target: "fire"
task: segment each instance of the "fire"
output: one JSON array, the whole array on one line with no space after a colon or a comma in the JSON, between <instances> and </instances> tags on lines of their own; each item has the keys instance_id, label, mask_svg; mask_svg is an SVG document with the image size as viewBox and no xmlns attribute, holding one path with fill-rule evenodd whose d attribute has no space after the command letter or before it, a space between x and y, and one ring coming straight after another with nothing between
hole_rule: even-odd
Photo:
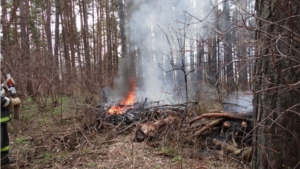
<instances>
[{"instance_id":1,"label":"fire","mask_svg":"<svg viewBox=\"0 0 300 169\"><path fill-rule=\"evenodd\" d=\"M135 100L135 97L136 83L134 79L133 78L130 82L131 84L131 88L124 100L123 100L119 103L118 104L113 106L108 110L109 114L123 114L124 110L125 110L129 107L128 106L132 105L132 107Z\"/></svg>"}]
</instances>

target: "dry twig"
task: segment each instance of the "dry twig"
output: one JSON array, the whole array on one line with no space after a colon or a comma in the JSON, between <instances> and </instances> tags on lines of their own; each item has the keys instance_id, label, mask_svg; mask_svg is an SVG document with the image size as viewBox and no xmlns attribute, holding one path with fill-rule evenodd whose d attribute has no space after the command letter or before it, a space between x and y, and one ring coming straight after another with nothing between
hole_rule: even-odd
<instances>
[{"instance_id":1,"label":"dry twig","mask_svg":"<svg viewBox=\"0 0 300 169\"><path fill-rule=\"evenodd\" d=\"M206 118L215 118L213 117L225 118L237 120L241 120L252 121L252 119L246 117L239 114L235 114L227 112L224 112L220 113L209 113L203 114L193 119L189 122L190 125L195 122L201 119Z\"/></svg>"}]
</instances>

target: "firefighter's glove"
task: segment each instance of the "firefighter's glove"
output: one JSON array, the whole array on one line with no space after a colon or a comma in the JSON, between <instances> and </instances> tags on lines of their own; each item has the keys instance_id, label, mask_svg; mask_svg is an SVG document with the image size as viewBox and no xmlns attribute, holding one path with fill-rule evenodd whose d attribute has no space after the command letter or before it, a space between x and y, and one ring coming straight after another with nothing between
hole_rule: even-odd
<instances>
[{"instance_id":1,"label":"firefighter's glove","mask_svg":"<svg viewBox=\"0 0 300 169\"><path fill-rule=\"evenodd\" d=\"M1 84L3 87L10 87L11 85L14 86L15 84L15 80L14 82L13 78L9 78L5 80L6 81Z\"/></svg>"},{"instance_id":2,"label":"firefighter's glove","mask_svg":"<svg viewBox=\"0 0 300 169\"><path fill-rule=\"evenodd\" d=\"M11 98L11 101L10 108L12 108L16 106L21 104L21 101L19 97L15 97L17 98Z\"/></svg>"}]
</instances>

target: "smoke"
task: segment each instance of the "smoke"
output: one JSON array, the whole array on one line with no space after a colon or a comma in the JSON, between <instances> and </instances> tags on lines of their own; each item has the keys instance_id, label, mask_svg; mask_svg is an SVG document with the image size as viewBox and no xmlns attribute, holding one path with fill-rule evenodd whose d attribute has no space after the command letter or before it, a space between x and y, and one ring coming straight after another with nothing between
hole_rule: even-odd
<instances>
[{"instance_id":1,"label":"smoke","mask_svg":"<svg viewBox=\"0 0 300 169\"><path fill-rule=\"evenodd\" d=\"M115 82L117 86L115 90L111 94L109 89L104 89L104 91L102 91L102 95L105 95L105 97L109 97L110 100L108 101L118 102L123 101L124 98L131 92L133 83L136 83L135 67L135 63L133 60L132 62L130 58L125 57L120 60L119 67L119 76L116 80L116 82Z\"/></svg>"},{"instance_id":2,"label":"smoke","mask_svg":"<svg viewBox=\"0 0 300 169\"><path fill-rule=\"evenodd\" d=\"M234 112L241 112L252 113L253 111L253 103L252 105L253 94L249 92L250 93L237 93L229 95L226 100L226 105L225 103L224 109L225 111Z\"/></svg>"},{"instance_id":3,"label":"smoke","mask_svg":"<svg viewBox=\"0 0 300 169\"><path fill-rule=\"evenodd\" d=\"M209 13L212 9L211 1L200 2L197 0L180 0L168 1L146 0L132 0L132 9L135 9L130 16L127 27L129 43L128 49L130 54L121 60L119 72L120 77L117 81L118 87L118 95L123 96L130 89L129 82L131 78L137 78L137 83L136 98L140 101L146 98L149 100L154 101L178 102L182 101L182 98L178 97L178 82L169 77L176 76L176 78L182 78L183 73L179 71L172 71L171 65L169 64L171 56L175 57L175 62L179 62L176 58L182 55L178 52L181 48L188 50L187 48L196 48L195 45L190 43L190 39L196 40L199 36L205 37L202 34L203 30L210 18L206 18L204 22L199 22L199 20L203 20ZM189 39L187 43L183 43L188 39Z\"/></svg>"}]
</instances>

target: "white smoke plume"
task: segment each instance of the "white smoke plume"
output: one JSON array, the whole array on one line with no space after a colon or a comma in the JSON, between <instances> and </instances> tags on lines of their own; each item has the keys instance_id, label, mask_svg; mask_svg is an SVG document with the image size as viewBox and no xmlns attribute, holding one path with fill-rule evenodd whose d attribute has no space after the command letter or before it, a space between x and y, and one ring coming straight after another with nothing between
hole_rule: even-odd
<instances>
[{"instance_id":1,"label":"white smoke plume","mask_svg":"<svg viewBox=\"0 0 300 169\"><path fill-rule=\"evenodd\" d=\"M138 86L136 93L137 101L141 101L146 98L152 101L164 100L166 102L171 103L183 101L180 97L175 97L173 93L176 86L174 81L168 81L168 76L172 76L172 73L165 73L159 65L162 65L163 69L174 73L170 67L165 66L170 56L171 50L167 40L171 41L172 51L174 55L179 55L178 52L181 47L185 49L193 47L196 48L195 44L191 44L189 39L194 39L195 41L197 36L206 37L202 33L207 23L211 22L212 12L208 18L205 17L212 11L212 6L211 1L187 0L175 0L171 1L163 0L133 0L135 9L131 15L127 26L129 33L129 40L131 45L128 50L130 54L127 58L122 60L120 67L120 79L118 79L120 89L128 90L126 86L129 82L131 76L137 76ZM175 72L179 75L183 74L179 71ZM186 29L187 35L182 35L185 31ZM204 20L204 22L199 22L199 20ZM135 74L131 73L133 72L138 72ZM185 39L187 42L183 43Z\"/></svg>"},{"instance_id":2,"label":"white smoke plume","mask_svg":"<svg viewBox=\"0 0 300 169\"><path fill-rule=\"evenodd\" d=\"M228 96L225 100L226 104L225 102L224 106L225 104L224 109L225 111L234 112L239 112L252 113L253 111L253 106L252 102L253 98L253 94L250 92L237 92L239 93L234 93Z\"/></svg>"}]
</instances>

